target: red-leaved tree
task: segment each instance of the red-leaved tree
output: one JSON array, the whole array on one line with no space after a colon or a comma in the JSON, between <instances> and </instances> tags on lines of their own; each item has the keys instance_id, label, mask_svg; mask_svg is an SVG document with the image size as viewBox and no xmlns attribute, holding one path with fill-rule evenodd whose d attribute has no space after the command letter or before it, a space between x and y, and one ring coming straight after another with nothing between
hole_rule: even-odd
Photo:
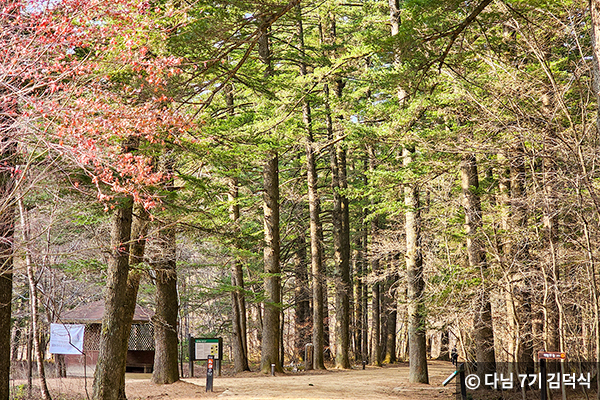
<instances>
[{"instance_id":1,"label":"red-leaved tree","mask_svg":"<svg viewBox=\"0 0 600 400\"><path fill-rule=\"evenodd\" d=\"M137 202L150 209L158 201L152 189L171 177L154 169L152 154L145 153L142 148L160 149L166 140L173 141L190 126L187 120L172 109L166 86L171 76L178 73L179 59L162 54L161 47L172 24L160 23L166 20L176 20L184 10L167 10L150 6L150 2L121 0L108 2L91 0L5 0L0 7L0 211L2 216L0 236L0 341L0 376L0 400L9 399L10 344L10 307L12 277L13 209L18 197L23 195L27 187L25 179L36 179L26 172L32 159L47 166L60 165L62 170L79 171L78 176L87 176L90 184L73 178L73 185L80 190L95 188L99 200L114 213L103 331L99 363L95 377L94 398L124 398L124 380L120 376L126 352L123 346L129 335L127 315L123 310L127 301L122 295L127 282L132 203Z\"/></svg>"}]
</instances>

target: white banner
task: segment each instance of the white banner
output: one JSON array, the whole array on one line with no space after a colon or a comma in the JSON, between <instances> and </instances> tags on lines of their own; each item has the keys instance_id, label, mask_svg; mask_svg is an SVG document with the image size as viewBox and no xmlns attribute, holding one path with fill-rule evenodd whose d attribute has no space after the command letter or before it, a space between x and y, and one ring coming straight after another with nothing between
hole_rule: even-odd
<instances>
[{"instance_id":1,"label":"white banner","mask_svg":"<svg viewBox=\"0 0 600 400\"><path fill-rule=\"evenodd\" d=\"M84 333L85 325L73 324L58 324L52 323L51 327L50 344L49 349L51 354L72 354L79 355L83 353Z\"/></svg>"}]
</instances>

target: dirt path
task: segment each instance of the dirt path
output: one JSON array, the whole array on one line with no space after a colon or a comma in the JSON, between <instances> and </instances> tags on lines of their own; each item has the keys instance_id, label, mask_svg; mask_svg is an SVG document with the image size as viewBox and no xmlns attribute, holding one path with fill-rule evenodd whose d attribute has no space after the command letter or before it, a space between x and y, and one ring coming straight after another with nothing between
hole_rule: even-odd
<instances>
[{"instance_id":1,"label":"dirt path","mask_svg":"<svg viewBox=\"0 0 600 400\"><path fill-rule=\"evenodd\" d=\"M450 363L432 361L429 365L430 385L422 385L408 384L408 364L382 368L369 367L365 370L359 369L348 371L333 371L298 374L289 373L282 376L273 377L254 374L243 375L215 379L214 385L219 397L229 397L240 400L253 399L377 399L385 398L403 399L447 399L454 395L455 386L442 387L441 383L454 369ZM186 379L186 381L204 387L205 379Z\"/></svg>"},{"instance_id":2,"label":"dirt path","mask_svg":"<svg viewBox=\"0 0 600 400\"><path fill-rule=\"evenodd\" d=\"M331 370L318 372L314 371L306 373L288 373L275 377L267 376L256 372L239 374L232 377L216 377L214 381L214 393L205 393L205 378L185 379L172 385L155 385L150 382L148 375L128 375L126 382L126 392L129 400L191 400L209 398L229 398L237 400L266 399L377 399L385 398L407 400L454 399L455 386L442 387L441 383L454 369L449 362L431 361L429 367L430 385L408 384L408 364L402 364L381 368L369 367L365 370L355 369L348 371ZM49 379L50 388L55 398L78 400L86 399L83 378L78 378ZM17 389L23 382L13 380L13 388ZM91 379L88 379L88 389L91 394Z\"/></svg>"}]
</instances>

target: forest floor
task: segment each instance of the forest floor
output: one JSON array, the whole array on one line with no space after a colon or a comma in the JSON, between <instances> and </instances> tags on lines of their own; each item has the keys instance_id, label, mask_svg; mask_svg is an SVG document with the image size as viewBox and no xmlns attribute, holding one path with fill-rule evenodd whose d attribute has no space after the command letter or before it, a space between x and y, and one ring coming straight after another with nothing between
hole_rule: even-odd
<instances>
[{"instance_id":1,"label":"forest floor","mask_svg":"<svg viewBox=\"0 0 600 400\"><path fill-rule=\"evenodd\" d=\"M128 374L126 380L126 392L129 400L185 400L229 397L236 400L263 399L373 399L390 398L402 400L423 400L455 398L456 385L451 384L443 388L442 382L454 369L450 362L430 361L428 365L430 385L408 383L408 364L397 364L381 368L368 366L364 371L359 365L350 370L339 370L331 369L326 371L290 372L273 377L256 372L247 372L230 376L214 377L214 392L206 394L205 387L206 381L205 372L199 367L195 375L203 378L186 378L172 385L156 385L151 383L147 374ZM61 379L49 379L49 386L55 400L86 400L84 378L63 378ZM25 382L13 380L13 388L17 389ZM92 379L87 379L88 389L90 395Z\"/></svg>"}]
</instances>

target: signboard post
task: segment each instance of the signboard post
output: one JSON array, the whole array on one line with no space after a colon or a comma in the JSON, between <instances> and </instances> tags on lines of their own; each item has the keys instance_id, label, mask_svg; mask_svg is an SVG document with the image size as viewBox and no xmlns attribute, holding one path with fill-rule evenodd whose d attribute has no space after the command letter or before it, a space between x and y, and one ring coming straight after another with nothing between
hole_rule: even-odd
<instances>
[{"instance_id":1,"label":"signboard post","mask_svg":"<svg viewBox=\"0 0 600 400\"><path fill-rule=\"evenodd\" d=\"M189 373L191 378L195 377L194 376L194 338L189 335L188 336L189 365Z\"/></svg>"},{"instance_id":2,"label":"signboard post","mask_svg":"<svg viewBox=\"0 0 600 400\"><path fill-rule=\"evenodd\" d=\"M460 388L461 394L461 400L467 400L466 387L466 380L464 367L464 363L461 363L454 372L443 381L442 385L445 386L449 384L458 374L459 378Z\"/></svg>"},{"instance_id":3,"label":"signboard post","mask_svg":"<svg viewBox=\"0 0 600 400\"><path fill-rule=\"evenodd\" d=\"M557 360L561 361L566 359L566 353L562 352L556 352L538 351L538 358L540 363L541 387L541 400L547 400L547 379L546 360Z\"/></svg>"},{"instance_id":4,"label":"signboard post","mask_svg":"<svg viewBox=\"0 0 600 400\"><path fill-rule=\"evenodd\" d=\"M210 389L211 393L213 390L213 374L214 376L213 370L214 366L213 364L214 360L214 356L212 355L208 355L207 364L207 374L206 387L206 391L207 393Z\"/></svg>"},{"instance_id":5,"label":"signboard post","mask_svg":"<svg viewBox=\"0 0 600 400\"><path fill-rule=\"evenodd\" d=\"M547 400L547 380L546 363L546 359L541 359L539 360L540 364L541 386L541 400Z\"/></svg>"}]
</instances>

